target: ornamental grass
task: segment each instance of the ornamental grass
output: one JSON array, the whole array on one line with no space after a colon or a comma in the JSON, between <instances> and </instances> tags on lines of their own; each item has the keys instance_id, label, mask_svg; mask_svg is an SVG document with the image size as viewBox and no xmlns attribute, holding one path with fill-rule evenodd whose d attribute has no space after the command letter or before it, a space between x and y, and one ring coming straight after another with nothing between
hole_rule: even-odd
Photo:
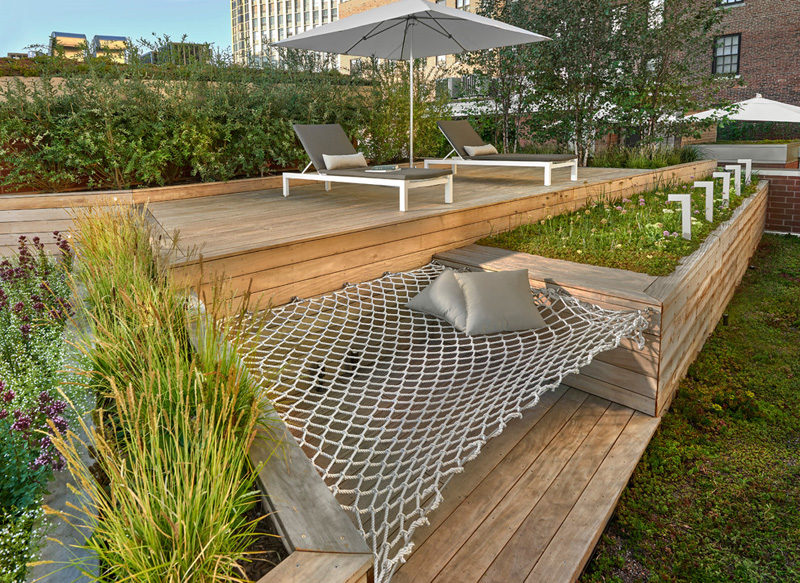
<instances>
[{"instance_id":1,"label":"ornamental grass","mask_svg":"<svg viewBox=\"0 0 800 583\"><path fill-rule=\"evenodd\" d=\"M723 204L722 187L719 181L715 181L714 208L714 221L705 221L705 189L692 189L692 184L677 184L663 185L648 192L616 200L603 194L576 211L557 215L555 210L540 221L521 226L508 232L480 240L479 244L581 263L629 270L658 276L667 275L674 270L682 258L694 252L712 231L731 217L742 201L756 191L757 179L742 189L742 196L736 196L732 185L729 205ZM692 197L692 237L689 241L681 237L681 205L667 201L668 193L690 193Z\"/></svg>"},{"instance_id":2,"label":"ornamental grass","mask_svg":"<svg viewBox=\"0 0 800 583\"><path fill-rule=\"evenodd\" d=\"M243 346L240 324L247 309L246 300L235 313L230 300L217 285L215 294L204 303L193 301L188 289L172 279L165 258L171 244L163 247L145 219L147 211L126 204L85 209L75 214L76 284L84 293L88 326L83 377L98 398L92 426L83 422L83 436L71 431L54 441L75 481L81 502L66 519L85 534L85 547L97 556L101 568L94 581L181 582L246 581L243 565L258 526L243 517L259 500L247 452L270 406L237 355ZM97 467L89 468L80 458L85 447L92 451Z\"/></svg>"}]
</instances>

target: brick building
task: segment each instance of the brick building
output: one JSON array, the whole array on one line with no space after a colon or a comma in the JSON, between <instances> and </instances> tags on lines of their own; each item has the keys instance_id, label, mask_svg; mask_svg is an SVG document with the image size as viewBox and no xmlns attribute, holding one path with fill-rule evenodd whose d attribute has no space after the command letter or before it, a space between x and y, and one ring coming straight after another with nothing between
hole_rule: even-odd
<instances>
[{"instance_id":1,"label":"brick building","mask_svg":"<svg viewBox=\"0 0 800 583\"><path fill-rule=\"evenodd\" d=\"M759 93L767 98L800 106L800 2L793 0L718 0L716 9L724 11L722 30L716 41L716 46L709 50L709 65L714 73L739 75L741 85L730 90L727 96L735 102L751 98Z\"/></svg>"}]
</instances>

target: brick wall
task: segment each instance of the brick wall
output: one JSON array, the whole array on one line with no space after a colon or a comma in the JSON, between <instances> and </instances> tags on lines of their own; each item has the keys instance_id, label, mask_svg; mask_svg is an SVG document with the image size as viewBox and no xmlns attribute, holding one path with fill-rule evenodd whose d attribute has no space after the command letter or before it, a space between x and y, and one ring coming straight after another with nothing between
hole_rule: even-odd
<instances>
[{"instance_id":1,"label":"brick wall","mask_svg":"<svg viewBox=\"0 0 800 583\"><path fill-rule=\"evenodd\" d=\"M742 86L731 89L727 96L735 102L753 97L760 92L764 97L800 106L800 3L796 0L746 0L720 9L726 11L722 23L723 34L741 34L740 57L740 73ZM709 69L711 66L712 48L709 47Z\"/></svg>"},{"instance_id":2,"label":"brick wall","mask_svg":"<svg viewBox=\"0 0 800 583\"><path fill-rule=\"evenodd\" d=\"M770 184L769 191L766 222L765 230L800 234L800 170L759 170L759 177L768 180Z\"/></svg>"}]
</instances>

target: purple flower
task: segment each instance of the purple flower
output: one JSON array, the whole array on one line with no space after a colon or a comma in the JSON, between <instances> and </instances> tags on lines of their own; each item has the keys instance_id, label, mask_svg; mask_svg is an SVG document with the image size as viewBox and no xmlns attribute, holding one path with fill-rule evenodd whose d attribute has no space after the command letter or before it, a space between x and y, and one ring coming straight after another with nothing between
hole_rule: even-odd
<instances>
[{"instance_id":1,"label":"purple flower","mask_svg":"<svg viewBox=\"0 0 800 583\"><path fill-rule=\"evenodd\" d=\"M29 429L32 421L30 416L21 412L22 411L16 410L13 414L15 421L10 428L15 431L25 431Z\"/></svg>"},{"instance_id":2,"label":"purple flower","mask_svg":"<svg viewBox=\"0 0 800 583\"><path fill-rule=\"evenodd\" d=\"M31 332L31 328L30 324L24 324L24 325L20 327L20 331L23 337L27 338Z\"/></svg>"},{"instance_id":3,"label":"purple flower","mask_svg":"<svg viewBox=\"0 0 800 583\"><path fill-rule=\"evenodd\" d=\"M627 198L623 198L622 201L623 204L628 203L632 202L631 201L631 200Z\"/></svg>"},{"instance_id":4,"label":"purple flower","mask_svg":"<svg viewBox=\"0 0 800 583\"><path fill-rule=\"evenodd\" d=\"M1 420L5 419L8 415L8 411L5 409L0 409L0 420Z\"/></svg>"},{"instance_id":5,"label":"purple flower","mask_svg":"<svg viewBox=\"0 0 800 583\"><path fill-rule=\"evenodd\" d=\"M68 425L66 418L60 415L56 415L52 420L55 427L60 433L66 432Z\"/></svg>"},{"instance_id":6,"label":"purple flower","mask_svg":"<svg viewBox=\"0 0 800 583\"><path fill-rule=\"evenodd\" d=\"M672 233L671 234L672 237L677 237L678 235L678 233L676 232L674 232Z\"/></svg>"},{"instance_id":7,"label":"purple flower","mask_svg":"<svg viewBox=\"0 0 800 583\"><path fill-rule=\"evenodd\" d=\"M18 314L25 308L24 303L21 301L15 304L13 308L13 311Z\"/></svg>"},{"instance_id":8,"label":"purple flower","mask_svg":"<svg viewBox=\"0 0 800 583\"><path fill-rule=\"evenodd\" d=\"M670 232L666 230L662 232L664 237L668 237L670 236Z\"/></svg>"},{"instance_id":9,"label":"purple flower","mask_svg":"<svg viewBox=\"0 0 800 583\"><path fill-rule=\"evenodd\" d=\"M616 206L615 209L619 211L622 211L623 209L623 207L621 206Z\"/></svg>"},{"instance_id":10,"label":"purple flower","mask_svg":"<svg viewBox=\"0 0 800 583\"><path fill-rule=\"evenodd\" d=\"M8 403L10 403L15 397L15 393L10 389L2 393L2 398L3 402Z\"/></svg>"},{"instance_id":11,"label":"purple flower","mask_svg":"<svg viewBox=\"0 0 800 583\"><path fill-rule=\"evenodd\" d=\"M641 200L639 202L639 206L645 206L645 201Z\"/></svg>"}]
</instances>

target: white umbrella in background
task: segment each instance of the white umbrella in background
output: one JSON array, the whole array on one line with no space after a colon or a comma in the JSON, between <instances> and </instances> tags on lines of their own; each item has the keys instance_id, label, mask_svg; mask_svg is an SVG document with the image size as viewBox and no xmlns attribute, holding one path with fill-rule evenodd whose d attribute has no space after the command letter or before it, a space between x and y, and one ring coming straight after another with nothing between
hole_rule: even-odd
<instances>
[{"instance_id":1,"label":"white umbrella in background","mask_svg":"<svg viewBox=\"0 0 800 583\"><path fill-rule=\"evenodd\" d=\"M410 121L409 146L410 162L413 167L413 59L530 43L549 39L544 36L498 21L424 0L400 0L304 32L275 43L274 46L367 57L409 61L410 81Z\"/></svg>"},{"instance_id":2,"label":"white umbrella in background","mask_svg":"<svg viewBox=\"0 0 800 583\"><path fill-rule=\"evenodd\" d=\"M728 115L728 119L735 121L800 123L800 107L764 98L758 93L756 97L733 104L735 112ZM713 109L685 116L689 120L702 120L712 118L720 118L725 116L727 112L722 109Z\"/></svg>"}]
</instances>

